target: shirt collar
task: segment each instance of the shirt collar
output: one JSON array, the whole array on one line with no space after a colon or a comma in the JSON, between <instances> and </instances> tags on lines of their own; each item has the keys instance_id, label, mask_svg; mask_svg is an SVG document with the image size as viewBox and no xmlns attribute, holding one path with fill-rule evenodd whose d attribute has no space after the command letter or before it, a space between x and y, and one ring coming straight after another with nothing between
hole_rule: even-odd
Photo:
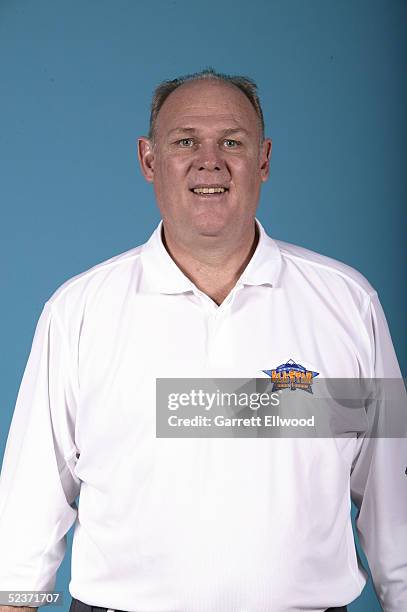
<instances>
[{"instance_id":1,"label":"shirt collar","mask_svg":"<svg viewBox=\"0 0 407 612\"><path fill-rule=\"evenodd\" d=\"M174 294L195 291L196 287L175 263L167 251L162 240L162 220L160 222L148 241L143 245L141 255L142 265L149 286L161 293ZM267 285L276 286L281 268L281 253L277 244L265 231L260 222L256 219L256 223L259 230L259 240L255 251L236 285Z\"/></svg>"}]
</instances>

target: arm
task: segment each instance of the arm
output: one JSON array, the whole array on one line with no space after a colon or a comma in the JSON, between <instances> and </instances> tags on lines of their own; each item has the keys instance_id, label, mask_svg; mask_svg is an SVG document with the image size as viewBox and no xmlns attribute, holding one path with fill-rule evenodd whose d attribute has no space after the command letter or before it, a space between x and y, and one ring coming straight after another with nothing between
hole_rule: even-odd
<instances>
[{"instance_id":1,"label":"arm","mask_svg":"<svg viewBox=\"0 0 407 612\"><path fill-rule=\"evenodd\" d=\"M407 442L405 390L384 314L376 294L373 294L367 317L367 327L370 336L372 349L372 377L384 380L384 384L379 386L380 394L371 404L368 409L369 420L372 424L371 432L359 439L351 476L351 495L358 509L356 520L356 526L360 541L369 563L376 592L385 612L397 612L407 609L407 477L405 473L407 462ZM392 404L386 395L389 391L400 399ZM387 432L396 430L401 437L390 437Z\"/></svg>"},{"instance_id":2,"label":"arm","mask_svg":"<svg viewBox=\"0 0 407 612\"><path fill-rule=\"evenodd\" d=\"M11 606L0 606L0 612L18 612L16 611L25 612L32 612L38 610L38 608L29 607Z\"/></svg>"},{"instance_id":3,"label":"arm","mask_svg":"<svg viewBox=\"0 0 407 612\"><path fill-rule=\"evenodd\" d=\"M19 391L5 451L0 482L0 590L31 591L53 590L57 570L65 553L67 532L75 520L77 513L74 501L79 492L79 483L73 472L75 458L74 429L77 392L66 338L59 320L47 302L38 321L30 354Z\"/></svg>"}]
</instances>

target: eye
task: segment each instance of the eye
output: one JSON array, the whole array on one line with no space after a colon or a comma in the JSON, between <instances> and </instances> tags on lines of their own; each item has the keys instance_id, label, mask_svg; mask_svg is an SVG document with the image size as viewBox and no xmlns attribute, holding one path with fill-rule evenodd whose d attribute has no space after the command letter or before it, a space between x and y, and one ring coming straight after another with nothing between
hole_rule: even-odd
<instances>
[{"instance_id":1,"label":"eye","mask_svg":"<svg viewBox=\"0 0 407 612\"><path fill-rule=\"evenodd\" d=\"M192 138L184 138L177 141L177 142L181 147L185 148L188 148L193 146L194 142Z\"/></svg>"},{"instance_id":2,"label":"eye","mask_svg":"<svg viewBox=\"0 0 407 612\"><path fill-rule=\"evenodd\" d=\"M224 139L224 143L226 147L227 148L236 148L241 144L240 142L233 139L226 139L225 141Z\"/></svg>"}]
</instances>

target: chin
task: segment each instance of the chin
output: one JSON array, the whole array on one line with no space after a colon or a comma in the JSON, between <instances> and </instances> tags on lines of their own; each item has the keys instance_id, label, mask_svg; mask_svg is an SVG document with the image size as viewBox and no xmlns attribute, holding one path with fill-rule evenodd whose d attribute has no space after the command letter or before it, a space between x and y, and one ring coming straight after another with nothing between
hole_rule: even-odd
<instances>
[{"instance_id":1,"label":"chin","mask_svg":"<svg viewBox=\"0 0 407 612\"><path fill-rule=\"evenodd\" d=\"M218 218L217 219L211 218L213 219L200 219L194 224L196 231L199 236L214 237L221 235L227 230L228 224L227 220Z\"/></svg>"}]
</instances>

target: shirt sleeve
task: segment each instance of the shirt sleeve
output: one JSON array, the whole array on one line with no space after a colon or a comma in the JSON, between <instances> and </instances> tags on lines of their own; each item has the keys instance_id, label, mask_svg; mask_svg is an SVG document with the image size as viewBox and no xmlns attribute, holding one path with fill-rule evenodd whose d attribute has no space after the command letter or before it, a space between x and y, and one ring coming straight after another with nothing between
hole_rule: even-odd
<instances>
[{"instance_id":1,"label":"shirt sleeve","mask_svg":"<svg viewBox=\"0 0 407 612\"><path fill-rule=\"evenodd\" d=\"M0 481L0 590L52 590L55 586L56 573L65 553L67 532L77 517L75 500L81 485L73 470L77 456L74 440L75 418L78 388L68 346L60 321L47 301L38 321L30 353L18 394L4 455Z\"/></svg>"},{"instance_id":2,"label":"shirt sleeve","mask_svg":"<svg viewBox=\"0 0 407 612\"><path fill-rule=\"evenodd\" d=\"M367 409L370 430L358 440L351 477L351 496L358 509L356 525L361 545L368 560L376 592L385 612L399 612L407 609L407 480L406 471L407 459L406 400L405 389L385 317L377 295L373 293L367 315L367 326L371 341L372 373L378 391Z\"/></svg>"}]
</instances>

